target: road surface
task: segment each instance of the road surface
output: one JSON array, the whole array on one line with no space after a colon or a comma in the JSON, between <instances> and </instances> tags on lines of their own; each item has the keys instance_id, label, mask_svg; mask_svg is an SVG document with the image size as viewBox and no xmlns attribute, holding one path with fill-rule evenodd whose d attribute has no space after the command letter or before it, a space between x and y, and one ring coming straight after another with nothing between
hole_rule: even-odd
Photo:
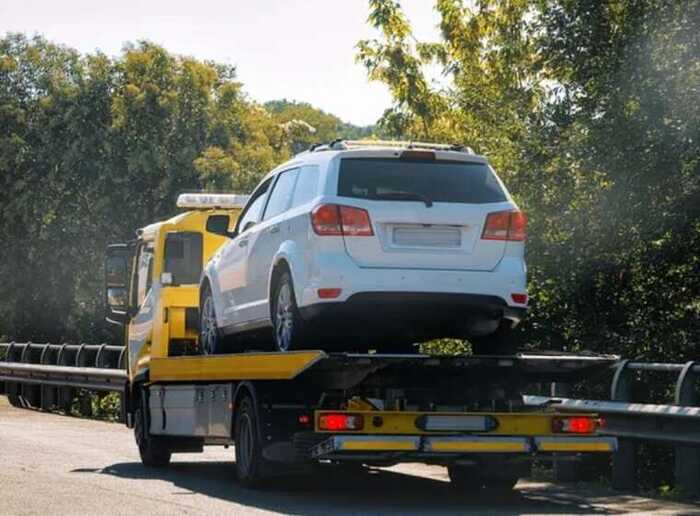
<instances>
[{"instance_id":1,"label":"road surface","mask_svg":"<svg viewBox=\"0 0 700 516\"><path fill-rule=\"evenodd\" d=\"M619 514L623 513L700 514L700 507L632 496L617 495L600 487L564 486L520 481L513 496L494 499L467 499L455 495L450 489L444 468L410 464L354 476L332 470L324 475L286 483L283 490L252 491L241 488L233 478L232 449L214 448L203 454L178 454L170 468L158 470L146 469L140 464L131 433L123 425L10 408L4 397L0 398L0 515L31 514L223 514L364 514L381 513L406 514L446 513L459 514Z\"/></svg>"}]
</instances>

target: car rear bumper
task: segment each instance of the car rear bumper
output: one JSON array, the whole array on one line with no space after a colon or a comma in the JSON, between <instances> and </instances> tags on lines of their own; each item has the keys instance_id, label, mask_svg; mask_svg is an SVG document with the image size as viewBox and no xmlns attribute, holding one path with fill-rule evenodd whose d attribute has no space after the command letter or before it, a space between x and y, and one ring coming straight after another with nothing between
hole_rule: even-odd
<instances>
[{"instance_id":1,"label":"car rear bumper","mask_svg":"<svg viewBox=\"0 0 700 516\"><path fill-rule=\"evenodd\" d=\"M457 321L466 322L469 317L481 317L485 319L507 319L516 325L525 315L527 307L511 307L502 299L496 296L472 294L429 293L421 292L370 292L353 294L345 302L319 302L299 308L304 320L319 324L324 320L334 325L345 320L354 324L370 324L379 323L390 327L393 321L400 324L404 321L419 322L431 322L436 325Z\"/></svg>"}]
</instances>

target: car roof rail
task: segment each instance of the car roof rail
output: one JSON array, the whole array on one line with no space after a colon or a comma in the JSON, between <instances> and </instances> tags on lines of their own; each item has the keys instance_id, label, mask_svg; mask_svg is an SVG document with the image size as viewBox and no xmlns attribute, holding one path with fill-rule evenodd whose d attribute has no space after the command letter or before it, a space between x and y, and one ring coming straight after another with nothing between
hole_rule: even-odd
<instances>
[{"instance_id":1,"label":"car roof rail","mask_svg":"<svg viewBox=\"0 0 700 516\"><path fill-rule=\"evenodd\" d=\"M317 143L311 146L308 151L313 152L332 150L343 150L372 147L396 148L436 150L462 152L470 154L474 154L473 149L463 144L444 144L424 142L393 140L374 140L370 139L364 140L354 140L336 139L326 143Z\"/></svg>"}]
</instances>

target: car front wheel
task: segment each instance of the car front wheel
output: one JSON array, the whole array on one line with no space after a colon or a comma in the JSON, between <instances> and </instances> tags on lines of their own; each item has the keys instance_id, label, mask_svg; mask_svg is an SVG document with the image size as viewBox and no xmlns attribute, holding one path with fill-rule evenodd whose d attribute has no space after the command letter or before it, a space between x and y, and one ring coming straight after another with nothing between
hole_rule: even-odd
<instances>
[{"instance_id":1,"label":"car front wheel","mask_svg":"<svg viewBox=\"0 0 700 516\"><path fill-rule=\"evenodd\" d=\"M213 297L209 288L205 288L202 293L200 313L200 332L199 345L200 353L206 355L212 355L219 352L221 338L219 330L216 323L216 317Z\"/></svg>"}]
</instances>

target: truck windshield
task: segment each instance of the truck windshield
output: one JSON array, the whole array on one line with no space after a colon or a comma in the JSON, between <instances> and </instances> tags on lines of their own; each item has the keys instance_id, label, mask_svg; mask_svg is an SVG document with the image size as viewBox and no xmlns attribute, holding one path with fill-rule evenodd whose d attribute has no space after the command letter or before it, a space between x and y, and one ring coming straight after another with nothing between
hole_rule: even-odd
<instances>
[{"instance_id":1,"label":"truck windshield","mask_svg":"<svg viewBox=\"0 0 700 516\"><path fill-rule=\"evenodd\" d=\"M502 202L506 200L506 195L490 168L486 164L449 161L408 160L388 158L346 158L341 160L339 173L338 196L356 198L399 201L418 200L425 202L465 203L476 204Z\"/></svg>"}]
</instances>

